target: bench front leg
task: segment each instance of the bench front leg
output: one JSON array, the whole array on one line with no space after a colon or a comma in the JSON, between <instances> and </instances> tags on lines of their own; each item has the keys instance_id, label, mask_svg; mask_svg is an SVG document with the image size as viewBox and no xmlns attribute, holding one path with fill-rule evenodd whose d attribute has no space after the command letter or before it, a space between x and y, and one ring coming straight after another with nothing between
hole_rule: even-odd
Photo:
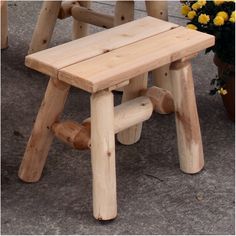
<instances>
[{"instance_id":1,"label":"bench front leg","mask_svg":"<svg viewBox=\"0 0 236 236\"><path fill-rule=\"evenodd\" d=\"M50 147L54 136L51 130L51 127L54 122L57 121L60 115L63 110L70 86L65 83L60 81L57 79L51 78L47 87L47 89L36 119L32 132L25 151L23 159L18 174L19 178L26 182L35 182L39 180L41 176L47 157L48 153Z\"/></svg>"},{"instance_id":2,"label":"bench front leg","mask_svg":"<svg viewBox=\"0 0 236 236\"><path fill-rule=\"evenodd\" d=\"M91 95L91 150L92 162L93 184L93 213L95 218L99 220L109 220L114 219L117 215L116 183L115 155L115 144L114 121L114 109L113 94L108 91L102 91Z\"/></svg>"},{"instance_id":3,"label":"bench front leg","mask_svg":"<svg viewBox=\"0 0 236 236\"><path fill-rule=\"evenodd\" d=\"M183 172L192 174L199 172L203 168L204 164L202 141L200 128L195 96L191 65L189 62L176 62L171 64L170 71L175 108L175 116L177 133L180 168Z\"/></svg>"}]
</instances>

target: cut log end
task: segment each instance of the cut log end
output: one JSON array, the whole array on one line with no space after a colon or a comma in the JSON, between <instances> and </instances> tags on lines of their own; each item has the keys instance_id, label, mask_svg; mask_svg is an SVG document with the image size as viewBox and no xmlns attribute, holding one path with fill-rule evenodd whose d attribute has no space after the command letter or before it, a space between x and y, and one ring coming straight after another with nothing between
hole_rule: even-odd
<instances>
[{"instance_id":1,"label":"cut log end","mask_svg":"<svg viewBox=\"0 0 236 236\"><path fill-rule=\"evenodd\" d=\"M83 150L88 149L91 147L90 136L90 130L89 130L84 126L77 123L73 121L63 121L65 122L58 123L54 123L52 127L52 130L56 137L60 140L68 144L72 147L76 149Z\"/></svg>"},{"instance_id":2,"label":"cut log end","mask_svg":"<svg viewBox=\"0 0 236 236\"><path fill-rule=\"evenodd\" d=\"M159 113L162 114L169 114L173 112L174 112L174 103L172 94L167 90L153 86L151 88L144 90L141 91L141 95L143 95L149 97L152 102L154 111Z\"/></svg>"}]
</instances>

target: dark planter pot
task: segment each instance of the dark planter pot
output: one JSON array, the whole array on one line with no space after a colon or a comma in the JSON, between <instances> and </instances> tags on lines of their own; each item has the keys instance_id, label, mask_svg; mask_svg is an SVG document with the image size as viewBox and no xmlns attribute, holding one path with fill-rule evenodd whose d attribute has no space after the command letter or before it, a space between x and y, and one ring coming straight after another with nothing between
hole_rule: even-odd
<instances>
[{"instance_id":1,"label":"dark planter pot","mask_svg":"<svg viewBox=\"0 0 236 236\"><path fill-rule=\"evenodd\" d=\"M224 77L228 77L226 79L226 83L223 88L227 90L227 94L222 96L223 103L230 119L234 122L235 122L235 65L225 63L222 61L220 59L216 54L214 57L214 62L215 64L218 68L218 76L221 77L224 75Z\"/></svg>"}]
</instances>

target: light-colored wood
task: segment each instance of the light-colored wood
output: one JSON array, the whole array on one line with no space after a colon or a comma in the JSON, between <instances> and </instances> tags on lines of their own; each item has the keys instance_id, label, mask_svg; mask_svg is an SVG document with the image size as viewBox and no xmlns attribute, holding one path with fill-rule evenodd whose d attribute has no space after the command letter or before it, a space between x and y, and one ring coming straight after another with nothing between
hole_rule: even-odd
<instances>
[{"instance_id":1,"label":"light-colored wood","mask_svg":"<svg viewBox=\"0 0 236 236\"><path fill-rule=\"evenodd\" d=\"M74 5L70 12L73 17L73 24L72 37L73 41L74 39L78 39L80 38L88 35L88 22L82 21L81 19L77 18L74 17L73 12L74 7L80 7L80 6L85 8L86 9L90 7L90 1L80 1L79 4L74 4Z\"/></svg>"},{"instance_id":2,"label":"light-colored wood","mask_svg":"<svg viewBox=\"0 0 236 236\"><path fill-rule=\"evenodd\" d=\"M134 20L134 1L130 0L132 1L116 1L115 10L114 22L114 26L120 25L131 21Z\"/></svg>"},{"instance_id":3,"label":"light-colored wood","mask_svg":"<svg viewBox=\"0 0 236 236\"><path fill-rule=\"evenodd\" d=\"M153 104L150 98L143 96L137 98L127 102L121 104L115 107L114 112L114 132L115 134L121 131L139 123L147 120L151 117L153 110ZM91 132L91 117L85 119L82 124L73 121L67 120L69 121L57 122L52 125L52 129L55 136L65 143L69 145L74 148L81 150L85 149L89 149L91 146L90 134Z\"/></svg>"},{"instance_id":4,"label":"light-colored wood","mask_svg":"<svg viewBox=\"0 0 236 236\"><path fill-rule=\"evenodd\" d=\"M91 96L91 148L92 162L93 184L93 213L95 218L99 220L107 220L114 219L117 215L116 185L115 153L114 121L114 117L113 94L108 91L103 91L96 93Z\"/></svg>"},{"instance_id":5,"label":"light-colored wood","mask_svg":"<svg viewBox=\"0 0 236 236\"><path fill-rule=\"evenodd\" d=\"M79 4L79 1L63 1L61 5L60 10L58 16L59 19L64 19L68 17L71 17L71 8L76 4L80 5Z\"/></svg>"},{"instance_id":6,"label":"light-colored wood","mask_svg":"<svg viewBox=\"0 0 236 236\"><path fill-rule=\"evenodd\" d=\"M90 24L105 28L112 28L114 25L114 18L113 16L100 13L87 8L78 6L74 6L71 10L71 13L74 18L79 21L85 22Z\"/></svg>"},{"instance_id":7,"label":"light-colored wood","mask_svg":"<svg viewBox=\"0 0 236 236\"><path fill-rule=\"evenodd\" d=\"M66 143L72 147L76 149L82 150L90 148L91 145L90 140L90 130L88 130L85 126L81 125L76 122L68 120L68 121L61 122L57 122L52 125L52 130L55 136L62 141Z\"/></svg>"},{"instance_id":8,"label":"light-colored wood","mask_svg":"<svg viewBox=\"0 0 236 236\"><path fill-rule=\"evenodd\" d=\"M64 106L70 86L56 79L50 79L50 80L39 111L29 140L27 145L23 159L18 174L20 179L26 182L35 182L39 180L44 166L47 158L48 152L54 136L51 130L52 124L56 122L60 115L63 110Z\"/></svg>"},{"instance_id":9,"label":"light-colored wood","mask_svg":"<svg viewBox=\"0 0 236 236\"><path fill-rule=\"evenodd\" d=\"M122 103L133 99L139 96L140 95L140 91L147 88L147 81L148 73L144 73L146 74L142 74L130 80L130 81L129 85L125 86L123 90ZM117 138L119 142L126 145L130 145L135 143L140 139L142 130L142 123L139 123L117 134Z\"/></svg>"},{"instance_id":10,"label":"light-colored wood","mask_svg":"<svg viewBox=\"0 0 236 236\"><path fill-rule=\"evenodd\" d=\"M196 31L187 29L184 27L178 27L168 31L119 48L110 52L64 68L59 71L59 79L79 88L83 89L89 92L94 92L105 89L146 72L178 60L189 55L193 54L213 45L214 45L214 36Z\"/></svg>"},{"instance_id":11,"label":"light-colored wood","mask_svg":"<svg viewBox=\"0 0 236 236\"><path fill-rule=\"evenodd\" d=\"M167 22L163 24L163 22L154 18L150 17L146 17L141 19L121 25L117 27L94 34L77 40L33 54L26 57L26 65L31 68L39 71L50 76L55 77L58 75L58 70L67 66L93 57L98 55L103 54L118 48L132 43L154 35L159 33L167 31L173 27L178 26L175 24Z\"/></svg>"},{"instance_id":12,"label":"light-colored wood","mask_svg":"<svg viewBox=\"0 0 236 236\"><path fill-rule=\"evenodd\" d=\"M117 26L134 20L134 1L132 0L130 1L116 1L115 9L114 20L114 26ZM121 87L119 88L117 88L116 91L118 91L123 92L123 88Z\"/></svg>"},{"instance_id":13,"label":"light-colored wood","mask_svg":"<svg viewBox=\"0 0 236 236\"><path fill-rule=\"evenodd\" d=\"M61 1L50 1L44 0L34 31L32 39L30 45L29 49L28 54L30 54L46 49L48 46L52 36L54 28L61 5Z\"/></svg>"},{"instance_id":14,"label":"light-colored wood","mask_svg":"<svg viewBox=\"0 0 236 236\"><path fill-rule=\"evenodd\" d=\"M123 92L123 87L127 86L130 82L128 79L127 81L125 81L121 83L115 85L107 89L110 91L117 90L115 91L122 90Z\"/></svg>"},{"instance_id":15,"label":"light-colored wood","mask_svg":"<svg viewBox=\"0 0 236 236\"><path fill-rule=\"evenodd\" d=\"M141 91L141 93L139 93L143 96L146 96L150 98L152 102L154 107L154 111L159 113L160 114L168 114L174 112L174 106L173 97L171 93L167 90L163 89L153 86L154 87L149 88L146 90Z\"/></svg>"},{"instance_id":16,"label":"light-colored wood","mask_svg":"<svg viewBox=\"0 0 236 236\"><path fill-rule=\"evenodd\" d=\"M192 78L191 64L187 62L183 63L179 62L172 64L170 68L171 77L172 85L172 91L174 99L175 107L176 128L177 130L178 147L180 164L180 168L183 172L192 174L198 172L202 169L204 165L204 161L202 143L201 135L198 116L195 98L193 79Z\"/></svg>"},{"instance_id":17,"label":"light-colored wood","mask_svg":"<svg viewBox=\"0 0 236 236\"><path fill-rule=\"evenodd\" d=\"M148 0L145 1L146 5L146 8L148 15L162 20L168 21L168 1L146 1ZM171 83L169 73L169 65L165 65L165 66L158 68L152 71L152 76L154 80L154 85L168 90L171 91Z\"/></svg>"},{"instance_id":18,"label":"light-colored wood","mask_svg":"<svg viewBox=\"0 0 236 236\"><path fill-rule=\"evenodd\" d=\"M8 46L8 18L7 5L7 1L3 0L1 0L1 49L7 48Z\"/></svg>"}]
</instances>

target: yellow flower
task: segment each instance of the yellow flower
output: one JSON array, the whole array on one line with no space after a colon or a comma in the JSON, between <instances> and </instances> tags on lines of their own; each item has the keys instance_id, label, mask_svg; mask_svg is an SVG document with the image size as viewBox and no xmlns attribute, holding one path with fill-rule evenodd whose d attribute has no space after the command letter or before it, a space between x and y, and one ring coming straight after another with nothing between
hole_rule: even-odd
<instances>
[{"instance_id":1,"label":"yellow flower","mask_svg":"<svg viewBox=\"0 0 236 236\"><path fill-rule=\"evenodd\" d=\"M235 23L235 11L233 11L230 17L229 21L233 23Z\"/></svg>"},{"instance_id":2,"label":"yellow flower","mask_svg":"<svg viewBox=\"0 0 236 236\"><path fill-rule=\"evenodd\" d=\"M210 20L210 19L209 15L204 14L200 14L200 16L198 18L198 22L202 24L207 24Z\"/></svg>"},{"instance_id":3,"label":"yellow flower","mask_svg":"<svg viewBox=\"0 0 236 236\"><path fill-rule=\"evenodd\" d=\"M182 15L186 16L191 9L188 5L184 4L181 9L181 11Z\"/></svg>"},{"instance_id":4,"label":"yellow flower","mask_svg":"<svg viewBox=\"0 0 236 236\"><path fill-rule=\"evenodd\" d=\"M220 5L224 3L224 0L213 0L214 4L218 6L219 5Z\"/></svg>"},{"instance_id":5,"label":"yellow flower","mask_svg":"<svg viewBox=\"0 0 236 236\"><path fill-rule=\"evenodd\" d=\"M192 9L196 11L201 8L202 8L202 5L197 2L192 5Z\"/></svg>"},{"instance_id":6,"label":"yellow flower","mask_svg":"<svg viewBox=\"0 0 236 236\"><path fill-rule=\"evenodd\" d=\"M197 30L197 27L193 24L187 24L186 28L194 30Z\"/></svg>"},{"instance_id":7,"label":"yellow flower","mask_svg":"<svg viewBox=\"0 0 236 236\"><path fill-rule=\"evenodd\" d=\"M218 93L222 95L226 95L227 94L227 90L226 90L222 88L221 87L218 91Z\"/></svg>"},{"instance_id":8,"label":"yellow flower","mask_svg":"<svg viewBox=\"0 0 236 236\"><path fill-rule=\"evenodd\" d=\"M196 16L196 12L194 11L190 11L187 16L189 17L187 18L191 20Z\"/></svg>"},{"instance_id":9,"label":"yellow flower","mask_svg":"<svg viewBox=\"0 0 236 236\"><path fill-rule=\"evenodd\" d=\"M222 11L218 12L216 16L220 16L225 20L223 21L227 21L229 17L227 13L225 11Z\"/></svg>"},{"instance_id":10,"label":"yellow flower","mask_svg":"<svg viewBox=\"0 0 236 236\"><path fill-rule=\"evenodd\" d=\"M214 23L215 24L213 25L220 26L224 25L224 21L223 17L219 16L216 16L213 21Z\"/></svg>"},{"instance_id":11,"label":"yellow flower","mask_svg":"<svg viewBox=\"0 0 236 236\"><path fill-rule=\"evenodd\" d=\"M206 0L198 0L198 3L202 6L206 5Z\"/></svg>"}]
</instances>

